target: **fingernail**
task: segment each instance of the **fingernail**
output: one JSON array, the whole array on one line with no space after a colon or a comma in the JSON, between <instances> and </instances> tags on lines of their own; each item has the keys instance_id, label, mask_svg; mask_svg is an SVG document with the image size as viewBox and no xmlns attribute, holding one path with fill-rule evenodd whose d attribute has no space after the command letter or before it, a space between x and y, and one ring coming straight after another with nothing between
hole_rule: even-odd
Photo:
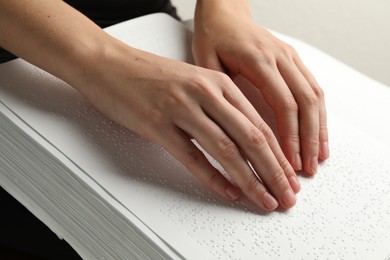
<instances>
[{"instance_id":1,"label":"fingernail","mask_svg":"<svg viewBox=\"0 0 390 260\"><path fill-rule=\"evenodd\" d=\"M286 190L282 197L282 200L285 206L285 207L289 208L295 205L296 203L296 197L294 193L291 189L287 189L289 190Z\"/></svg>"},{"instance_id":2,"label":"fingernail","mask_svg":"<svg viewBox=\"0 0 390 260\"><path fill-rule=\"evenodd\" d=\"M310 166L312 170L312 172L314 175L317 171L318 165L318 158L317 156L313 156L310 163Z\"/></svg>"},{"instance_id":3,"label":"fingernail","mask_svg":"<svg viewBox=\"0 0 390 260\"><path fill-rule=\"evenodd\" d=\"M288 179L290 184L290 185L296 194L297 193L299 192L301 187L300 184L299 180L298 180L297 176L292 176Z\"/></svg>"},{"instance_id":4,"label":"fingernail","mask_svg":"<svg viewBox=\"0 0 390 260\"><path fill-rule=\"evenodd\" d=\"M295 168L296 166L295 170L302 170L302 162L301 158L300 153L296 153L295 158Z\"/></svg>"},{"instance_id":5,"label":"fingernail","mask_svg":"<svg viewBox=\"0 0 390 260\"><path fill-rule=\"evenodd\" d=\"M274 197L270 194L267 192L265 192L263 196L263 203L266 209L270 211L272 211L278 207L278 203Z\"/></svg>"},{"instance_id":6,"label":"fingernail","mask_svg":"<svg viewBox=\"0 0 390 260\"><path fill-rule=\"evenodd\" d=\"M324 158L328 158L329 156L329 146L327 141L323 141L325 142L322 142L321 147L321 151L322 155Z\"/></svg>"},{"instance_id":7,"label":"fingernail","mask_svg":"<svg viewBox=\"0 0 390 260\"><path fill-rule=\"evenodd\" d=\"M230 199L235 200L237 200L240 195L240 191L236 188L232 186L228 186L226 189L226 193Z\"/></svg>"}]
</instances>

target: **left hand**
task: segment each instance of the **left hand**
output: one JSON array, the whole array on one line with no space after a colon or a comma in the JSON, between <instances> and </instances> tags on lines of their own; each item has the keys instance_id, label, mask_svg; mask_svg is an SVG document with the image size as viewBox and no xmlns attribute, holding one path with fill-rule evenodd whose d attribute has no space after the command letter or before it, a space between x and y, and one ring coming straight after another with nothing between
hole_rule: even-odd
<instances>
[{"instance_id":1,"label":"left hand","mask_svg":"<svg viewBox=\"0 0 390 260\"><path fill-rule=\"evenodd\" d=\"M266 101L275 113L281 147L289 161L295 170L303 170L311 175L317 171L318 160L324 160L329 157L327 124L326 119L326 111L323 92L313 76L305 66L293 48L275 37L268 31L252 21L248 6L242 1L217 1L209 0L207 1L198 1L195 19L195 28L193 42L193 52L196 64L205 67L227 73L232 78L241 75L250 81L261 91ZM251 120L252 115L245 115Z\"/></svg>"}]
</instances>

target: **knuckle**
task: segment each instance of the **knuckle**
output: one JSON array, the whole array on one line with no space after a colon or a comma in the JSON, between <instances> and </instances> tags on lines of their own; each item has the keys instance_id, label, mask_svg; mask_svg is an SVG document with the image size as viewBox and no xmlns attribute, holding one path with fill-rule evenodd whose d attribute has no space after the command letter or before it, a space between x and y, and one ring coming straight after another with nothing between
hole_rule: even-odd
<instances>
[{"instance_id":1,"label":"knuckle","mask_svg":"<svg viewBox=\"0 0 390 260\"><path fill-rule=\"evenodd\" d=\"M259 179L255 176L254 175L246 182L245 186L245 190L250 193L254 192L258 190L259 190L259 189L261 185Z\"/></svg>"},{"instance_id":2,"label":"knuckle","mask_svg":"<svg viewBox=\"0 0 390 260\"><path fill-rule=\"evenodd\" d=\"M298 109L298 105L294 97L290 96L289 97L285 97L282 103L282 104L281 108L283 113L288 112L290 112L297 113L299 108Z\"/></svg>"},{"instance_id":3,"label":"knuckle","mask_svg":"<svg viewBox=\"0 0 390 260\"><path fill-rule=\"evenodd\" d=\"M325 94L324 93L323 89L320 87L313 87L313 90L318 99L320 100L324 99Z\"/></svg>"},{"instance_id":4,"label":"knuckle","mask_svg":"<svg viewBox=\"0 0 390 260\"><path fill-rule=\"evenodd\" d=\"M269 180L269 184L271 187L278 186L284 182L285 181L285 177L284 170L280 167L278 167L278 168L270 173L271 175Z\"/></svg>"},{"instance_id":5,"label":"knuckle","mask_svg":"<svg viewBox=\"0 0 390 260\"><path fill-rule=\"evenodd\" d=\"M287 44L284 44L280 46L279 50L279 54L288 59L292 59L295 53L295 49L291 46Z\"/></svg>"},{"instance_id":6,"label":"knuckle","mask_svg":"<svg viewBox=\"0 0 390 260\"><path fill-rule=\"evenodd\" d=\"M288 51L292 54L296 54L297 53L295 48L291 45L286 43L284 43L285 48L289 50Z\"/></svg>"},{"instance_id":7,"label":"knuckle","mask_svg":"<svg viewBox=\"0 0 390 260\"><path fill-rule=\"evenodd\" d=\"M203 74L195 73L195 74L191 76L190 80L186 82L189 82L189 86L188 87L192 94L193 93L203 93L208 91L209 89L209 84L208 80Z\"/></svg>"},{"instance_id":8,"label":"knuckle","mask_svg":"<svg viewBox=\"0 0 390 260\"><path fill-rule=\"evenodd\" d=\"M226 79L226 77L228 78L228 76L220 72L213 71L214 76L211 74L193 77L195 78L191 81L189 89L190 93L191 96L210 99L216 101L214 100L218 100L219 94L221 92L221 88L219 87L227 85L228 79Z\"/></svg>"},{"instance_id":9,"label":"knuckle","mask_svg":"<svg viewBox=\"0 0 390 260\"><path fill-rule=\"evenodd\" d=\"M227 93L231 93L232 95L236 95L235 92L237 91L237 87L231 78L226 74L221 72L217 72L217 77L219 88L220 86L221 93L223 96Z\"/></svg>"},{"instance_id":10,"label":"knuckle","mask_svg":"<svg viewBox=\"0 0 390 260\"><path fill-rule=\"evenodd\" d=\"M293 133L288 135L289 140L293 143L298 144L300 143L300 137L298 133Z\"/></svg>"},{"instance_id":11,"label":"knuckle","mask_svg":"<svg viewBox=\"0 0 390 260\"><path fill-rule=\"evenodd\" d=\"M218 143L218 151L220 156L225 159L232 159L236 158L238 153L238 149L231 139L227 137L224 138L222 138Z\"/></svg>"},{"instance_id":12,"label":"knuckle","mask_svg":"<svg viewBox=\"0 0 390 260\"><path fill-rule=\"evenodd\" d=\"M328 139L328 129L326 125L324 125L320 127L320 139L324 141L327 141Z\"/></svg>"},{"instance_id":13,"label":"knuckle","mask_svg":"<svg viewBox=\"0 0 390 260\"><path fill-rule=\"evenodd\" d=\"M285 171L291 168L291 166L287 159L285 158L283 158L279 163L282 170L283 168L283 171Z\"/></svg>"},{"instance_id":14,"label":"knuckle","mask_svg":"<svg viewBox=\"0 0 390 260\"><path fill-rule=\"evenodd\" d=\"M266 138L260 130L254 127L252 127L249 132L249 144L252 146L260 146L264 144L267 141Z\"/></svg>"},{"instance_id":15,"label":"knuckle","mask_svg":"<svg viewBox=\"0 0 390 260\"><path fill-rule=\"evenodd\" d=\"M319 101L317 96L313 94L306 94L308 95L304 95L302 98L303 105L307 107L317 107L319 105Z\"/></svg>"},{"instance_id":16,"label":"knuckle","mask_svg":"<svg viewBox=\"0 0 390 260\"><path fill-rule=\"evenodd\" d=\"M216 71L214 72L218 81L220 82L224 85L228 85L232 83L231 79L227 74L220 72Z\"/></svg>"},{"instance_id":17,"label":"knuckle","mask_svg":"<svg viewBox=\"0 0 390 260\"><path fill-rule=\"evenodd\" d=\"M197 76L199 77L195 77L189 81L193 83L189 85L189 90L194 93L204 93L209 91L208 86L209 84L205 78L201 77Z\"/></svg>"},{"instance_id":18,"label":"knuckle","mask_svg":"<svg viewBox=\"0 0 390 260\"><path fill-rule=\"evenodd\" d=\"M182 161L185 167L190 171L198 167L202 159L202 154L201 156L200 151L193 149L195 150L187 151L184 155Z\"/></svg>"},{"instance_id":19,"label":"knuckle","mask_svg":"<svg viewBox=\"0 0 390 260\"><path fill-rule=\"evenodd\" d=\"M179 92L177 88L168 88L168 89L164 95L159 98L157 103L156 104L156 113L158 113L162 114L161 111L169 111L173 109L175 109L179 106L184 107L188 106L188 98L185 92L180 91Z\"/></svg>"},{"instance_id":20,"label":"knuckle","mask_svg":"<svg viewBox=\"0 0 390 260\"><path fill-rule=\"evenodd\" d=\"M256 64L263 65L261 66L266 66L275 65L276 63L275 57L272 52L265 50L261 50L263 49L257 51L253 53L257 53L256 52L259 54L250 57L250 60Z\"/></svg>"},{"instance_id":21,"label":"knuckle","mask_svg":"<svg viewBox=\"0 0 390 260\"><path fill-rule=\"evenodd\" d=\"M216 172L212 174L209 178L207 182L207 184L211 189L216 190L219 188L219 184L220 184L223 177L222 176L222 175Z\"/></svg>"},{"instance_id":22,"label":"knuckle","mask_svg":"<svg viewBox=\"0 0 390 260\"><path fill-rule=\"evenodd\" d=\"M157 127L161 127L162 124L163 126L164 117L165 119L163 112L162 114L161 110L155 109L150 109L150 110L146 112L146 118L148 118L148 124L153 128Z\"/></svg>"},{"instance_id":23,"label":"knuckle","mask_svg":"<svg viewBox=\"0 0 390 260\"><path fill-rule=\"evenodd\" d=\"M283 131L279 131L279 136L284 142L288 142L288 144L292 144L293 145L297 144L299 145L301 139L299 133L293 132L287 129L283 129Z\"/></svg>"},{"instance_id":24,"label":"knuckle","mask_svg":"<svg viewBox=\"0 0 390 260\"><path fill-rule=\"evenodd\" d=\"M274 136L273 133L272 129L263 121L264 122L261 122L258 128L262 134L263 136L263 140L264 138L266 142L269 142L273 137Z\"/></svg>"},{"instance_id":25,"label":"knuckle","mask_svg":"<svg viewBox=\"0 0 390 260\"><path fill-rule=\"evenodd\" d=\"M317 134L313 134L311 135L306 138L305 137L305 142L307 145L318 146L319 144L319 135Z\"/></svg>"}]
</instances>

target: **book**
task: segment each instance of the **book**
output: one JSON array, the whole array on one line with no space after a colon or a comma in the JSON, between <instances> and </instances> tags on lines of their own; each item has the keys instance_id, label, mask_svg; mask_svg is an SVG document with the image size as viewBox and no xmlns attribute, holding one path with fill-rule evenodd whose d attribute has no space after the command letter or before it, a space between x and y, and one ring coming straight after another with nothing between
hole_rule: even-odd
<instances>
[{"instance_id":1,"label":"book","mask_svg":"<svg viewBox=\"0 0 390 260\"><path fill-rule=\"evenodd\" d=\"M295 207L287 211L278 211L266 214L260 211L244 198L234 203L227 203L205 187L171 156L160 147L114 123L97 112L74 89L58 79L20 59L0 65L0 185L19 201L59 236L63 238L85 259L335 259L390 259L390 135L390 118L387 114L390 109L390 89L356 71L318 50L296 39L273 32L280 38L295 47L307 66L311 70L326 93L330 134L331 159L320 165L317 174L311 178L300 176L302 188ZM106 29L108 33L134 47L175 59L191 62L191 32L182 24L163 14L153 14L125 22ZM243 85L243 91L251 91L251 100L260 113L267 113L259 92L242 78L236 83ZM218 170L224 170L210 158Z\"/></svg>"}]
</instances>

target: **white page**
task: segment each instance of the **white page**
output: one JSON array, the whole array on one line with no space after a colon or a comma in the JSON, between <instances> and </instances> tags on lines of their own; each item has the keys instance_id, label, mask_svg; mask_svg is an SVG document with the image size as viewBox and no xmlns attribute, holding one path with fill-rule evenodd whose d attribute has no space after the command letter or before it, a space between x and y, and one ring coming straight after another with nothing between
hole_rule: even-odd
<instances>
[{"instance_id":1,"label":"white page","mask_svg":"<svg viewBox=\"0 0 390 260\"><path fill-rule=\"evenodd\" d=\"M160 148L104 119L86 104L78 94L65 84L21 61L16 61L0 67L0 98L33 128L44 136L115 198L120 203L132 212L162 238L186 257L197 259L203 254L212 258L228 259L226 258L249 259L267 257L288 259L305 258L375 258L384 259L390 252L387 246L390 242L390 201L389 192L390 182L388 156L388 151L330 114L332 158L319 168L319 173L312 179L301 178L302 187L297 206L288 212L276 212L266 215L250 210L251 206L241 201L234 205L229 205L218 199L194 179L187 171ZM165 17L158 15L123 25L118 32L124 39L130 39L141 26L148 26L149 30L143 32L140 42L143 47L157 48L161 55L166 50L176 57L186 58L182 48L186 33ZM332 75L335 66L327 56L315 52L307 63L314 64L318 60L325 75ZM349 77L360 77L347 69L342 82L350 82ZM166 27L163 32L154 29L156 24ZM166 39L178 39L164 46ZM148 39L148 32L153 36L153 42ZM372 88L376 88L378 84L372 81ZM353 79L354 85L361 81Z\"/></svg>"}]
</instances>

